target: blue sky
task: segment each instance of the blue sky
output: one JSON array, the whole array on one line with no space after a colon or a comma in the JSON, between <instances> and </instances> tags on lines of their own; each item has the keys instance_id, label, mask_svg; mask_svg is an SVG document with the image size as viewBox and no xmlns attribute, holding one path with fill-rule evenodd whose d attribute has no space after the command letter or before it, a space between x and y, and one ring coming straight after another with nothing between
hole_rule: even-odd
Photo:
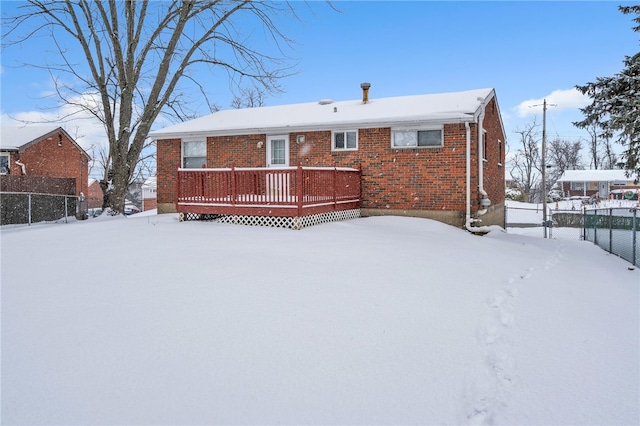
<instances>
[{"instance_id":1,"label":"blue sky","mask_svg":"<svg viewBox=\"0 0 640 426\"><path fill-rule=\"evenodd\" d=\"M550 107L547 114L548 136L575 139L587 133L571 126L571 122L582 118L577 108L586 102L573 88L602 76L609 76L621 70L624 57L638 52L638 33L632 32L632 17L619 12L617 6L628 2L392 2L336 1L335 11L322 2L311 2L311 10L301 3L294 3L300 10L302 22L282 22L283 32L296 42L294 57L298 60L297 73L280 82L286 93L266 98L266 105L317 101L324 98L339 100L358 99L361 95L360 82L371 82L370 98L455 91L492 87L496 89L509 144L514 148L517 138L516 131L536 117L542 123L541 107L528 108L541 103L544 98L556 106ZM2 124L9 124L8 116L31 117L41 114L56 114L51 103L40 98L52 88L49 75L41 70L14 67L19 61L46 55L47 39L41 39L27 46L2 50L1 95ZM219 82L213 91L217 105L228 109L231 98L227 85ZM2 14L11 13L20 2L1 2Z\"/></svg>"}]
</instances>

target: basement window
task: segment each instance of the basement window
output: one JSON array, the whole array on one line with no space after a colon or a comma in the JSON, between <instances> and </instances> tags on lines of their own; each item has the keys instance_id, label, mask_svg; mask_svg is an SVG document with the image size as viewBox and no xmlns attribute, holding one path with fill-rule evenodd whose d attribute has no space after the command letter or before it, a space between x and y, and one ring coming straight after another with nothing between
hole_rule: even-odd
<instances>
[{"instance_id":1,"label":"basement window","mask_svg":"<svg viewBox=\"0 0 640 426\"><path fill-rule=\"evenodd\" d=\"M441 127L436 128L427 128L420 130L393 130L392 135L392 147L397 148L433 147L443 147L443 131Z\"/></svg>"},{"instance_id":2,"label":"basement window","mask_svg":"<svg viewBox=\"0 0 640 426\"><path fill-rule=\"evenodd\" d=\"M201 168L206 167L206 141L182 141L182 168Z\"/></svg>"},{"instance_id":3,"label":"basement window","mask_svg":"<svg viewBox=\"0 0 640 426\"><path fill-rule=\"evenodd\" d=\"M334 131L332 137L332 150L357 150L357 131L353 130L354 131Z\"/></svg>"}]
</instances>

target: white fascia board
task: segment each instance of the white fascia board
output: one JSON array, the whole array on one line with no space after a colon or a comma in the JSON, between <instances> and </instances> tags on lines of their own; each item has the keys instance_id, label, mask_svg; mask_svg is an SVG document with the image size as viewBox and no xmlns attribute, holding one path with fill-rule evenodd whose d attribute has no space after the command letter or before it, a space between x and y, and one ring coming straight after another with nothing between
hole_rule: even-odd
<instances>
[{"instance_id":1,"label":"white fascia board","mask_svg":"<svg viewBox=\"0 0 640 426\"><path fill-rule=\"evenodd\" d=\"M315 131L327 131L349 129L384 128L401 127L409 127L416 128L421 126L454 124L468 122L475 122L477 119L476 114L458 114L457 116L453 116L438 118L409 118L401 120L387 121L373 120L375 121L361 121L318 124L311 124L307 125L303 124L281 127L246 128L238 129L200 131L188 132L173 132L169 133L155 132L149 136L155 140L175 139L188 140L195 140L208 137L225 136L236 136L260 134L264 134L268 135L279 134L299 133Z\"/></svg>"}]
</instances>

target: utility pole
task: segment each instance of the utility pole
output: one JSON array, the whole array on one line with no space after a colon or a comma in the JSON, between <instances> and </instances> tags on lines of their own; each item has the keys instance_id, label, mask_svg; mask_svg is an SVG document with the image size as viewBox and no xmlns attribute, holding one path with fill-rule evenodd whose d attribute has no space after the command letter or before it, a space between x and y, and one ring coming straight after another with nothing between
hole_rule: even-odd
<instances>
[{"instance_id":1,"label":"utility pole","mask_svg":"<svg viewBox=\"0 0 640 426\"><path fill-rule=\"evenodd\" d=\"M542 180L542 189L543 211L543 218L544 238L548 238L547 225L547 202L546 179L546 114L547 106L546 99L544 99L543 104L543 116L542 139L541 168Z\"/></svg>"},{"instance_id":2,"label":"utility pole","mask_svg":"<svg viewBox=\"0 0 640 426\"><path fill-rule=\"evenodd\" d=\"M548 238L547 225L548 225L547 210L547 201L546 178L546 116L547 106L558 106L555 104L547 104L546 99L544 99L542 104L543 108L542 142L541 165L541 181L542 191L543 217L544 238ZM530 108L540 106L539 104L529 106Z\"/></svg>"}]
</instances>

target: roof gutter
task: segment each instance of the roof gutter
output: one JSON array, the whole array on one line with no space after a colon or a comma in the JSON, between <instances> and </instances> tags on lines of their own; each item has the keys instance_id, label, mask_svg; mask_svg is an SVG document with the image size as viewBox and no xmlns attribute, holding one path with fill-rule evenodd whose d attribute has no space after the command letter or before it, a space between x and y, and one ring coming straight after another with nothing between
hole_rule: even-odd
<instances>
[{"instance_id":1,"label":"roof gutter","mask_svg":"<svg viewBox=\"0 0 640 426\"><path fill-rule=\"evenodd\" d=\"M432 119L413 118L405 120L382 121L378 120L356 121L348 121L332 123L328 122L319 124L298 124L294 126L284 126L262 127L235 129L194 131L188 132L151 132L148 137L153 140L180 139L190 139L223 136L239 136L253 134L285 134L297 132L325 131L329 130L377 128L416 127L427 125L440 125L469 122L469 114L465 114L457 117L447 117Z\"/></svg>"}]
</instances>

